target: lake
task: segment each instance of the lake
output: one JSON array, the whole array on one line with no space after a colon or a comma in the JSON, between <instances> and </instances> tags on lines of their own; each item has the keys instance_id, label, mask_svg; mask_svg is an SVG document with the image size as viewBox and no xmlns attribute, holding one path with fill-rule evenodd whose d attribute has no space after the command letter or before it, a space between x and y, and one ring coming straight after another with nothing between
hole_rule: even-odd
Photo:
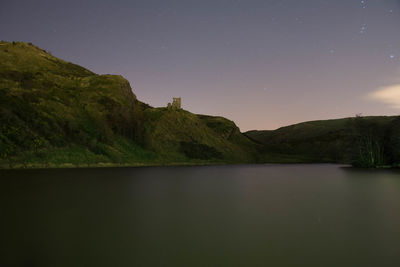
<instances>
[{"instance_id":1,"label":"lake","mask_svg":"<svg viewBox=\"0 0 400 267\"><path fill-rule=\"evenodd\" d=\"M246 165L224 166L71 169L32 170L0 170L0 241L0 266L400 266L400 172L393 170L362 170L327 164L309 165Z\"/></svg>"}]
</instances>

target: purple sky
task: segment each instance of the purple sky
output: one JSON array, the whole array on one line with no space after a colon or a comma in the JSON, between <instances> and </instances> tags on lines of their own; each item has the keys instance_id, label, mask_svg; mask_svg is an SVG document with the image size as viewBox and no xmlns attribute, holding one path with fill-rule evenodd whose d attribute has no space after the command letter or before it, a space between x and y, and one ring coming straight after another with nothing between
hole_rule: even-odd
<instances>
[{"instance_id":1,"label":"purple sky","mask_svg":"<svg viewBox=\"0 0 400 267\"><path fill-rule=\"evenodd\" d=\"M130 81L134 92L139 99L153 106L165 106L174 97L182 97L183 108L195 113L224 116L235 121L242 131L253 129L271 129L290 124L310 120L346 117L361 113L365 115L391 115L400 113L400 1L396 0L233 0L171 0L155 1L151 0L133 1L123 0L63 1L1 0L0 5L0 40L32 42L56 56L83 66L97 73L121 74Z\"/></svg>"}]
</instances>

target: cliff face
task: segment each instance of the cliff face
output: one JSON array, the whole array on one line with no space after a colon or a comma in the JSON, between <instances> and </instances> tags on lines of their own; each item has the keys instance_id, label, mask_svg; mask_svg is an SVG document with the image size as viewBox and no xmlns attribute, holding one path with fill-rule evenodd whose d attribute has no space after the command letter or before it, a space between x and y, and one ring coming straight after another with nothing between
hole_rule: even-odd
<instances>
[{"instance_id":1,"label":"cliff face","mask_svg":"<svg viewBox=\"0 0 400 267\"><path fill-rule=\"evenodd\" d=\"M143 164L152 164L174 162L217 162L248 161L252 157L250 148L253 143L240 133L231 121L229 126L235 134L235 138L227 138L226 132L222 132L211 124L203 117L181 110L155 109L137 100L127 80L120 76L112 75L98 75L80 66L58 59L45 51L30 44L1 42L0 47L0 155L3 166L21 165L34 166L42 164L53 165L72 164L79 165L104 163Z\"/></svg>"}]
</instances>

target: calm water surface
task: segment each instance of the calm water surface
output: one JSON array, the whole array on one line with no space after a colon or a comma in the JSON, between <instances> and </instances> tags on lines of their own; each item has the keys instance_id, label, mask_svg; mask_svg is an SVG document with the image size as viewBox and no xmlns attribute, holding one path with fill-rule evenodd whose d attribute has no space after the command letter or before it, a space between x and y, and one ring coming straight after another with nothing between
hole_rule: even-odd
<instances>
[{"instance_id":1,"label":"calm water surface","mask_svg":"<svg viewBox=\"0 0 400 267\"><path fill-rule=\"evenodd\" d=\"M359 170L333 165L242 165L238 166L82 169L0 171L0 266L400 266L400 171Z\"/></svg>"}]
</instances>

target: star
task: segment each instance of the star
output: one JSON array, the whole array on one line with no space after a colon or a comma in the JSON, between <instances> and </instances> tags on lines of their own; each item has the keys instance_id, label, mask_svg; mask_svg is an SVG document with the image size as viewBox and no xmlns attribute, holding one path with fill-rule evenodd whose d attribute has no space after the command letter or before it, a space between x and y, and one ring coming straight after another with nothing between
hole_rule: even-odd
<instances>
[{"instance_id":1,"label":"star","mask_svg":"<svg viewBox=\"0 0 400 267\"><path fill-rule=\"evenodd\" d=\"M391 54L389 55L390 59L394 59L395 57L395 55L393 54Z\"/></svg>"},{"instance_id":2,"label":"star","mask_svg":"<svg viewBox=\"0 0 400 267\"><path fill-rule=\"evenodd\" d=\"M360 34L361 34L365 33L367 25L368 24L363 24L360 29Z\"/></svg>"},{"instance_id":3,"label":"star","mask_svg":"<svg viewBox=\"0 0 400 267\"><path fill-rule=\"evenodd\" d=\"M365 9L366 7L366 1L364 0L362 0L361 3L362 8Z\"/></svg>"},{"instance_id":4,"label":"star","mask_svg":"<svg viewBox=\"0 0 400 267\"><path fill-rule=\"evenodd\" d=\"M302 24L303 22L301 18L300 17L296 17L295 19L297 23Z\"/></svg>"}]
</instances>

